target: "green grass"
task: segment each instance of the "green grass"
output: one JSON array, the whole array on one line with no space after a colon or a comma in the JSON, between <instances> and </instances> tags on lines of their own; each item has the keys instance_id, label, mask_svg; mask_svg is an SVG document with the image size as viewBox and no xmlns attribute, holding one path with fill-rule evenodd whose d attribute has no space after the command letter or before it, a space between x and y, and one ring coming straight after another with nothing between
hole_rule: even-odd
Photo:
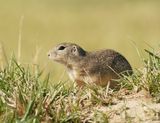
<instances>
[{"instance_id":1,"label":"green grass","mask_svg":"<svg viewBox=\"0 0 160 123\"><path fill-rule=\"evenodd\" d=\"M133 77L126 77L122 78L122 81L121 81L125 88L126 87L132 89L134 89L138 91L142 89L144 89L148 91L149 91L152 96L160 96L159 94L160 92L160 55L154 51L155 52L151 52L147 50L145 50L148 55L148 59L143 59L143 67L135 71L135 73L131 76Z\"/></svg>"},{"instance_id":2,"label":"green grass","mask_svg":"<svg viewBox=\"0 0 160 123\"><path fill-rule=\"evenodd\" d=\"M115 111L104 111L99 109L106 107L114 105L114 99L120 99L122 95L121 91L125 88L131 93L133 92L138 92L143 89L147 90L156 101L157 103L160 102L160 57L155 52L151 52L147 50L146 51L149 56L143 63L143 67L137 70L135 70L133 76L125 76L118 80L121 86L121 90L113 90L107 87L105 88L93 85L94 86L86 86L83 90L76 87L76 83L61 82L54 84L54 82L50 80L49 73L45 78L43 75L43 71L38 68L40 67L33 65L26 65L18 63L15 58L11 58L6 66L1 70L0 75L0 122L10 123L14 122L21 123L35 123L46 122L69 123L90 122L94 122L107 123ZM132 120L126 113L126 119L128 122ZM127 110L124 106L123 111Z\"/></svg>"}]
</instances>

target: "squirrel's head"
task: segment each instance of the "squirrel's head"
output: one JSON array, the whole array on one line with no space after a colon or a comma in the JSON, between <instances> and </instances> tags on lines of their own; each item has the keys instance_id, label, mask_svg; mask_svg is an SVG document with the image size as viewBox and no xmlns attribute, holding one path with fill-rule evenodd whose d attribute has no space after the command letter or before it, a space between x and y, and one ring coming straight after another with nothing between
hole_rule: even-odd
<instances>
[{"instance_id":1,"label":"squirrel's head","mask_svg":"<svg viewBox=\"0 0 160 123\"><path fill-rule=\"evenodd\" d=\"M80 59L81 58L85 56L86 55L86 51L84 51L81 47L76 44L72 43L62 43L60 44L59 44L53 48L53 49L49 51L48 55L49 59L52 59L57 62L67 65L72 65L72 64L77 62L78 63Z\"/></svg>"}]
</instances>

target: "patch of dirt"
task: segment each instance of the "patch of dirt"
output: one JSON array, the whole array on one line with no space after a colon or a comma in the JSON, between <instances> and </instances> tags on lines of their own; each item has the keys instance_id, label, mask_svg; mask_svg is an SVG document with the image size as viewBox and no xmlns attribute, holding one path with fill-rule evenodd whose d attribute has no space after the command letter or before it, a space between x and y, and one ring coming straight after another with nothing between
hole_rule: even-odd
<instances>
[{"instance_id":1,"label":"patch of dirt","mask_svg":"<svg viewBox=\"0 0 160 123\"><path fill-rule=\"evenodd\" d=\"M157 103L153 101L153 99L148 92L144 91L140 91L139 93L126 94L126 92L121 92L123 93L121 99L117 100L115 100L114 105L107 106L101 107L97 107L97 111L98 110L102 112L110 112L109 115L109 123L124 123L128 122L141 123L160 123L160 103Z\"/></svg>"}]
</instances>

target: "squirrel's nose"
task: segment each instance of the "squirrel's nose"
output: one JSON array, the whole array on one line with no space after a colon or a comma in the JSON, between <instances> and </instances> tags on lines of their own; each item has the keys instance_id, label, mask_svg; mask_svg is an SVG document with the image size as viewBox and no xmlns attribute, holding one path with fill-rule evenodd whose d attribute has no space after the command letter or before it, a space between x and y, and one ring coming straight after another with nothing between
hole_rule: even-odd
<instances>
[{"instance_id":1,"label":"squirrel's nose","mask_svg":"<svg viewBox=\"0 0 160 123\"><path fill-rule=\"evenodd\" d=\"M50 53L47 54L49 58L51 55Z\"/></svg>"}]
</instances>

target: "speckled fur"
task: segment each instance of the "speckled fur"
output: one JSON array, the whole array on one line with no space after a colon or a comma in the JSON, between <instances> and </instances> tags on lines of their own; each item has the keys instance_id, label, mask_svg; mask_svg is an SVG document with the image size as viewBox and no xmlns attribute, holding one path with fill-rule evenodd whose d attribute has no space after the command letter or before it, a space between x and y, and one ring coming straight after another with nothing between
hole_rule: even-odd
<instances>
[{"instance_id":1,"label":"speckled fur","mask_svg":"<svg viewBox=\"0 0 160 123\"><path fill-rule=\"evenodd\" d=\"M70 43L62 43L60 44L59 44L50 51L48 55L50 59L54 59L53 60L65 65L65 66L67 69L69 76L72 80L72 81L76 81L79 86L83 86L86 82L89 83L95 83L98 85L105 86L110 82L111 87L117 86L112 79L117 79L121 73L127 73L132 74L132 69L128 61L119 53L115 51L110 49L102 50L91 52L86 51L76 44Z\"/></svg>"}]
</instances>

